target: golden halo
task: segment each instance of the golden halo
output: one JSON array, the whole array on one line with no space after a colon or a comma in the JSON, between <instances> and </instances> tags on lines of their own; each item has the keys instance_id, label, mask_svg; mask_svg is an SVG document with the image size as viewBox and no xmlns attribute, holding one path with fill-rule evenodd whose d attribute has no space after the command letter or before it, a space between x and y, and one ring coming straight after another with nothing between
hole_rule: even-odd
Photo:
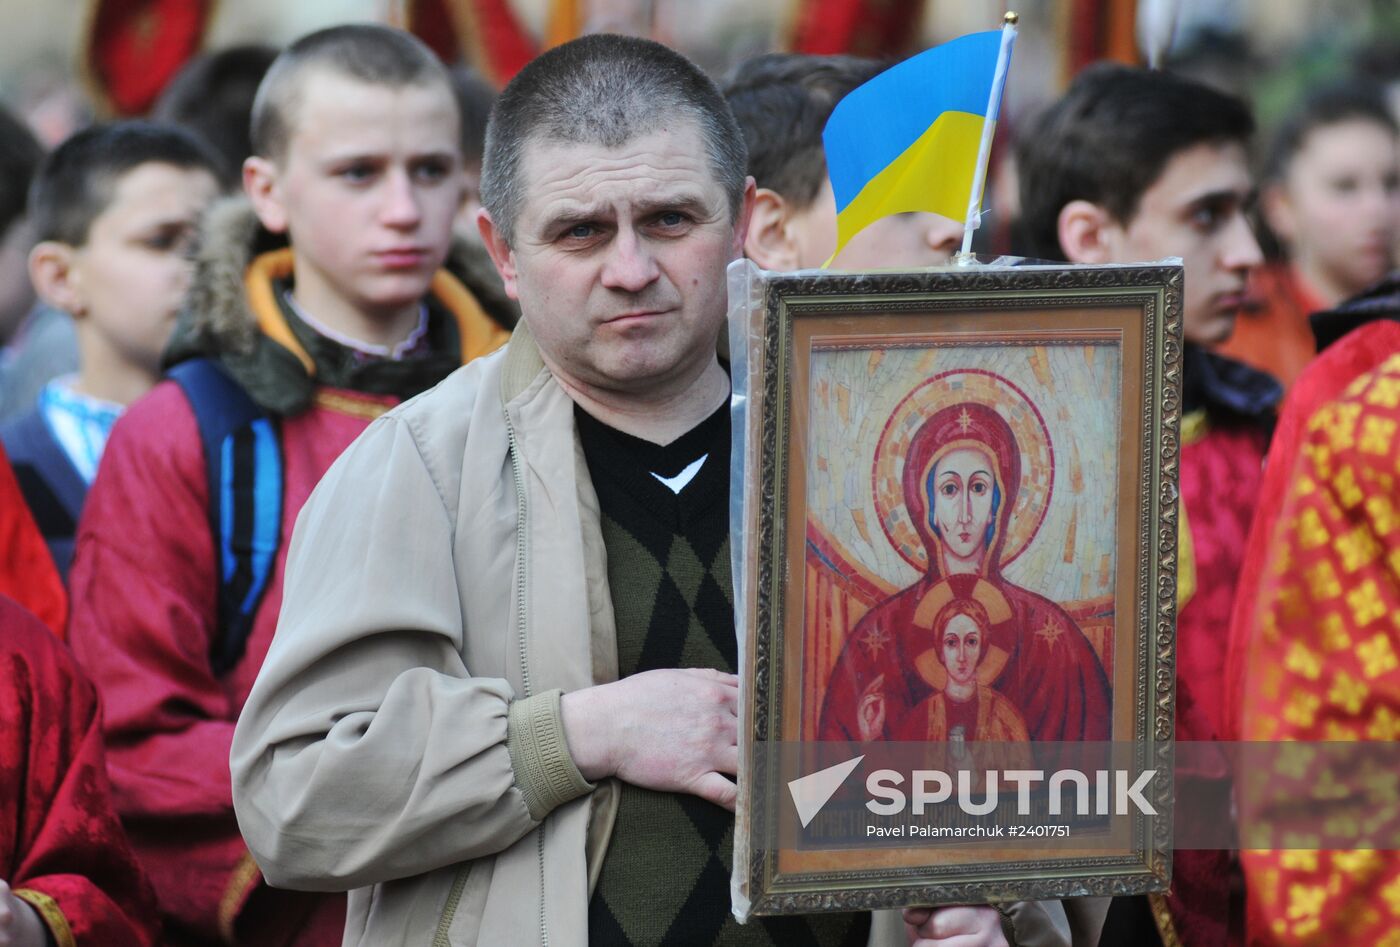
<instances>
[{"instance_id":1,"label":"golden halo","mask_svg":"<svg viewBox=\"0 0 1400 947\"><path fill-rule=\"evenodd\" d=\"M941 408L962 402L979 403L994 410L1009 424L1020 452L1021 482L1009 519L1008 534L999 565L1005 566L1026 550L1044 520L1053 486L1054 456L1048 429L1037 408L1019 387L1001 376L981 369L955 369L935 376L921 383L902 399L888 418L876 448L872 479L876 511L886 536L897 553L921 573L928 569L927 552L910 518L903 492L904 463L910 443L924 421Z\"/></svg>"}]
</instances>

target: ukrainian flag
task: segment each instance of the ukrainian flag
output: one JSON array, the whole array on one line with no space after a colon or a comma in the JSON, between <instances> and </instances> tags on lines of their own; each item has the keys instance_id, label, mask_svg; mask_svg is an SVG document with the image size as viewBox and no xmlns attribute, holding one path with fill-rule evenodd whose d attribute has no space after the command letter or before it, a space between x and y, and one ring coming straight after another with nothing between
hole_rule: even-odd
<instances>
[{"instance_id":1,"label":"ukrainian flag","mask_svg":"<svg viewBox=\"0 0 1400 947\"><path fill-rule=\"evenodd\" d=\"M838 229L837 252L864 227L885 216L910 211L930 211L959 221L967 217L985 121L995 122L1000 87L1005 74L998 75L998 61L1004 34L998 30L967 35L923 52L891 68L849 93L837 104L822 134L836 204Z\"/></svg>"}]
</instances>

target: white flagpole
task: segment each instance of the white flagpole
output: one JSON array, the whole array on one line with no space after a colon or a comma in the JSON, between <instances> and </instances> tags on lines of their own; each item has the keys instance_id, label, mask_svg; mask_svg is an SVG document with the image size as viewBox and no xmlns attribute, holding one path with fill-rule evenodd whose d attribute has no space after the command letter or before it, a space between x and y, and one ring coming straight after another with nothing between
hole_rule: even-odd
<instances>
[{"instance_id":1,"label":"white flagpole","mask_svg":"<svg viewBox=\"0 0 1400 947\"><path fill-rule=\"evenodd\" d=\"M1017 32L1018 14L1009 11L1005 16L997 63L991 88L966 215L962 248L956 259L959 265L970 265L973 261L971 249L974 230L979 226L981 214L980 205L995 127L1013 46Z\"/></svg>"}]
</instances>

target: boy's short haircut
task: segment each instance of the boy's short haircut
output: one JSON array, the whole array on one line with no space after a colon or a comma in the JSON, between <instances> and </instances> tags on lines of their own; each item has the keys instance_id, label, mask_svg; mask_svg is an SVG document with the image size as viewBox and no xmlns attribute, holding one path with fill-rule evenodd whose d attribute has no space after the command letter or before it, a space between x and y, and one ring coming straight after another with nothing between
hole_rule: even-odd
<instances>
[{"instance_id":1,"label":"boy's short haircut","mask_svg":"<svg viewBox=\"0 0 1400 947\"><path fill-rule=\"evenodd\" d=\"M722 85L723 91L746 139L749 157L748 170L758 186L775 191L798 210L810 206L828 175L821 133L835 106L845 95L886 69L889 64L876 60L844 55L820 56L773 52L755 57L739 64Z\"/></svg>"},{"instance_id":2,"label":"boy's short haircut","mask_svg":"<svg viewBox=\"0 0 1400 947\"><path fill-rule=\"evenodd\" d=\"M8 233L12 225L25 215L28 204L28 192L34 176L44 157L44 150L28 126L4 107L0 107L0 241Z\"/></svg>"},{"instance_id":3,"label":"boy's short haircut","mask_svg":"<svg viewBox=\"0 0 1400 947\"><path fill-rule=\"evenodd\" d=\"M263 45L240 45L199 56L182 68L162 92L150 115L152 120L182 126L201 136L222 159L224 167L222 178L226 187L236 187L240 179L243 160L252 153L250 127L253 102L260 83L278 54L277 48Z\"/></svg>"},{"instance_id":4,"label":"boy's short haircut","mask_svg":"<svg viewBox=\"0 0 1400 947\"><path fill-rule=\"evenodd\" d=\"M481 185L481 201L508 245L513 245L516 219L524 200L523 155L528 142L545 142L620 147L640 136L691 122L698 129L710 172L726 195L731 220L737 219L745 192L747 159L743 136L727 103L714 82L686 57L659 43L641 38L607 34L591 34L552 48L528 63L507 85L493 107L487 137Z\"/></svg>"},{"instance_id":5,"label":"boy's short haircut","mask_svg":"<svg viewBox=\"0 0 1400 947\"><path fill-rule=\"evenodd\" d=\"M450 91L453 87L447 69L425 44L402 30L371 24L349 24L321 30L298 39L275 59L258 89L253 105L251 121L251 153L277 163L283 159L292 133L295 112L306 75L315 67L366 83L391 87L420 86L440 82Z\"/></svg>"},{"instance_id":6,"label":"boy's short haircut","mask_svg":"<svg viewBox=\"0 0 1400 947\"><path fill-rule=\"evenodd\" d=\"M1238 98L1166 72L1102 63L1088 67L1074 80L1063 97L1031 120L1021 131L1016 146L1025 254L1046 259L1064 259L1058 236L1059 213L1070 201L1085 200L1103 207L1117 222L1127 225L1136 214L1141 196L1156 182L1173 156L1199 144L1247 143L1255 126L1248 106Z\"/></svg>"},{"instance_id":7,"label":"boy's short haircut","mask_svg":"<svg viewBox=\"0 0 1400 947\"><path fill-rule=\"evenodd\" d=\"M205 143L188 131L179 127L142 121L125 121L91 126L74 134L53 151L39 168L28 198L37 241L51 240L79 247L87 241L92 223L108 207L120 178L140 165L159 163L182 169L203 170L218 179L219 161Z\"/></svg>"},{"instance_id":8,"label":"boy's short haircut","mask_svg":"<svg viewBox=\"0 0 1400 947\"><path fill-rule=\"evenodd\" d=\"M1289 114L1274 132L1262 166L1261 182L1279 181L1287 174L1289 166L1309 135L1318 129L1353 121L1370 122L1394 134L1400 133L1395 119L1388 109L1382 93L1378 87L1361 81L1346 81L1317 89L1305 97L1295 110Z\"/></svg>"},{"instance_id":9,"label":"boy's short haircut","mask_svg":"<svg viewBox=\"0 0 1400 947\"><path fill-rule=\"evenodd\" d=\"M461 120L460 132L463 162L468 166L480 166L484 156L486 131L491 109L498 94L496 89L475 69L460 65L449 70L454 94L457 101Z\"/></svg>"}]
</instances>

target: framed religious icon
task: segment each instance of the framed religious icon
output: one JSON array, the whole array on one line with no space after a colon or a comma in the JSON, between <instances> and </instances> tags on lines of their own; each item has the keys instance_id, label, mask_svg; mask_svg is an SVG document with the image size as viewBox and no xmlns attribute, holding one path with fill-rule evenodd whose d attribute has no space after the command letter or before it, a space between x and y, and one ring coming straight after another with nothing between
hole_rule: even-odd
<instances>
[{"instance_id":1,"label":"framed religious icon","mask_svg":"<svg viewBox=\"0 0 1400 947\"><path fill-rule=\"evenodd\" d=\"M731 350L735 392L734 558L741 657L741 743L733 886L736 916L1162 892L1170 877L1182 268L1175 262L1127 266L972 266L910 272L773 274L741 261L730 268Z\"/></svg>"}]
</instances>

